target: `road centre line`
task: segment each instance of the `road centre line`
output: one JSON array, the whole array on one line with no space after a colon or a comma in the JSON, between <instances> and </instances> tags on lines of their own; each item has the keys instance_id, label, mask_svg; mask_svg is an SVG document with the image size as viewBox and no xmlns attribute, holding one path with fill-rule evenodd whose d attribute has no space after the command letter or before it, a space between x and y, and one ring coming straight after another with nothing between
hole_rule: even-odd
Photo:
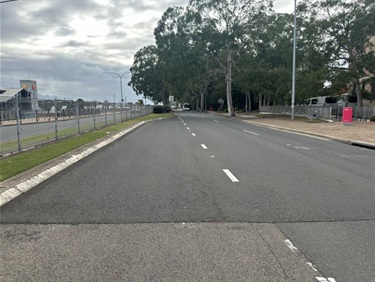
<instances>
[{"instance_id":1,"label":"road centre line","mask_svg":"<svg viewBox=\"0 0 375 282\"><path fill-rule=\"evenodd\" d=\"M187 127L188 130L191 130L189 129L191 128Z\"/></svg>"},{"instance_id":2,"label":"road centre line","mask_svg":"<svg viewBox=\"0 0 375 282\"><path fill-rule=\"evenodd\" d=\"M194 133L192 133L192 136L196 136L196 134Z\"/></svg>"},{"instance_id":3,"label":"road centre line","mask_svg":"<svg viewBox=\"0 0 375 282\"><path fill-rule=\"evenodd\" d=\"M245 130L243 130L244 132L258 136L259 136L259 134L249 131Z\"/></svg>"},{"instance_id":4,"label":"road centre line","mask_svg":"<svg viewBox=\"0 0 375 282\"><path fill-rule=\"evenodd\" d=\"M201 144L202 148L206 150L208 149L206 145L205 144Z\"/></svg>"},{"instance_id":5,"label":"road centre line","mask_svg":"<svg viewBox=\"0 0 375 282\"><path fill-rule=\"evenodd\" d=\"M239 180L231 173L229 169L223 169L223 172L230 178L232 182L239 182Z\"/></svg>"}]
</instances>

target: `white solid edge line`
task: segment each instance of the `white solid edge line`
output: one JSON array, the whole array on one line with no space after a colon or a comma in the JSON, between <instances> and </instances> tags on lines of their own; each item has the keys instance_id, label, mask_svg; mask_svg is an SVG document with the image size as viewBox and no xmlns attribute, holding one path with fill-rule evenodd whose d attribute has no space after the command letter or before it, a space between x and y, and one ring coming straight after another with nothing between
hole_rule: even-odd
<instances>
[{"instance_id":1,"label":"white solid edge line","mask_svg":"<svg viewBox=\"0 0 375 282\"><path fill-rule=\"evenodd\" d=\"M229 169L223 169L224 173L230 178L232 182L239 182L239 180L231 173Z\"/></svg>"},{"instance_id":2,"label":"white solid edge line","mask_svg":"<svg viewBox=\"0 0 375 282\"><path fill-rule=\"evenodd\" d=\"M206 150L208 149L206 145L205 144L201 144L202 148Z\"/></svg>"}]
</instances>

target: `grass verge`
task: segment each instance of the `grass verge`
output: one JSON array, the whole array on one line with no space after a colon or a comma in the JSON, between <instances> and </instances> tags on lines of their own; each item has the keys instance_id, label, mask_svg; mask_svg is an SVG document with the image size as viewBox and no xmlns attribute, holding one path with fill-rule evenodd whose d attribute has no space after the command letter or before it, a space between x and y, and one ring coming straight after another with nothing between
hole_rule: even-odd
<instances>
[{"instance_id":1,"label":"grass verge","mask_svg":"<svg viewBox=\"0 0 375 282\"><path fill-rule=\"evenodd\" d=\"M174 113L169 113L165 114L152 114L123 122L123 123L118 124L85 133L75 136L67 138L45 146L22 152L16 154L2 159L0 159L0 182L17 175L32 168L51 160L72 150L94 141L107 135L107 132L117 132L143 121L159 118L173 117Z\"/></svg>"}]
</instances>

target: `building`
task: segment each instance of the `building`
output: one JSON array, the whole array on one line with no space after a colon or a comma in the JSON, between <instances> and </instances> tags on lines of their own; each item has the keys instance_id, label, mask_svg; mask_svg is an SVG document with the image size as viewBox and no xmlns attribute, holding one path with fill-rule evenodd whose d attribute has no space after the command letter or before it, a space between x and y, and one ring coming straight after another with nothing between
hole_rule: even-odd
<instances>
[{"instance_id":1,"label":"building","mask_svg":"<svg viewBox=\"0 0 375 282\"><path fill-rule=\"evenodd\" d=\"M35 111L39 110L38 103L37 83L36 81L30 80L20 80L20 87L24 90L22 97L23 103L25 103L25 106L31 106L31 111Z\"/></svg>"},{"instance_id":2,"label":"building","mask_svg":"<svg viewBox=\"0 0 375 282\"><path fill-rule=\"evenodd\" d=\"M20 118L35 117L39 108L38 103L37 86L36 81L28 80L20 80L20 88L4 89L0 89L0 119L3 120L15 119L17 115L16 111L19 111Z\"/></svg>"}]
</instances>

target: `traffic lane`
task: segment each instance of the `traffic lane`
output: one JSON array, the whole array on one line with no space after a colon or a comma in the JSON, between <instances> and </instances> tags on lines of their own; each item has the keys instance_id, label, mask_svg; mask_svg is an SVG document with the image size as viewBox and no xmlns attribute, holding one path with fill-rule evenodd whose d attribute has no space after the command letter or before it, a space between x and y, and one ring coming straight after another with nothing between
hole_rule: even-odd
<instances>
[{"instance_id":1,"label":"traffic lane","mask_svg":"<svg viewBox=\"0 0 375 282\"><path fill-rule=\"evenodd\" d=\"M161 281L250 281L311 281L318 281L314 278L321 275L309 267L303 257L291 251L284 243L285 237L273 224L206 223L170 223L166 224L104 224L98 225L85 224L75 225L26 225L20 224L2 226L0 233L2 262L0 266L0 281Z\"/></svg>"},{"instance_id":2,"label":"traffic lane","mask_svg":"<svg viewBox=\"0 0 375 282\"><path fill-rule=\"evenodd\" d=\"M159 120L142 126L130 134L84 159L23 195L10 202L1 208L0 222L5 223L106 223L198 221L227 221L226 215L221 208L221 204L232 191L228 190L227 184L231 183L221 169L201 146L199 142L181 123L178 119Z\"/></svg>"},{"instance_id":3,"label":"traffic lane","mask_svg":"<svg viewBox=\"0 0 375 282\"><path fill-rule=\"evenodd\" d=\"M374 281L375 265L375 245L373 240L375 232L375 221L338 222L289 223L275 225L290 239L300 252L304 253L308 260L314 264L325 277L333 277L338 281L342 282L363 281Z\"/></svg>"},{"instance_id":4,"label":"traffic lane","mask_svg":"<svg viewBox=\"0 0 375 282\"><path fill-rule=\"evenodd\" d=\"M214 130L214 134L219 137L225 135L224 127L231 128L230 134L235 134L239 131L246 133L249 137L253 136L274 144L300 153L318 161L334 166L371 181L375 180L374 172L375 168L375 151L362 148L356 147L319 138L282 131L253 125L223 118L219 120L217 117L199 118L203 115L195 115L189 122L190 126L197 132L202 133L201 137L208 136L205 133L205 127ZM212 120L212 125L208 122ZM201 131L198 129L203 126ZM254 137L253 140L259 140Z\"/></svg>"},{"instance_id":5,"label":"traffic lane","mask_svg":"<svg viewBox=\"0 0 375 282\"><path fill-rule=\"evenodd\" d=\"M226 119L219 120L215 117L211 126L220 131L221 130L220 125L228 127L235 131L235 130L242 131L250 135L253 135L266 140L271 143L296 151L311 158L316 160L349 172L363 178L367 179L371 181L375 181L374 170L375 172L375 151L348 145L319 138L306 136L285 131L276 130ZM197 123L198 127L199 127L202 121ZM202 119L206 121L210 119ZM357 168L361 166L361 170Z\"/></svg>"},{"instance_id":6,"label":"traffic lane","mask_svg":"<svg viewBox=\"0 0 375 282\"><path fill-rule=\"evenodd\" d=\"M373 206L374 198L372 175L367 178L352 171L347 172L339 166L327 165L314 155L310 157L290 147L277 144L278 137L263 139L259 131L252 131L260 135L249 134L245 137L249 147L239 145L236 141L243 139L238 129L232 127L233 131L225 130L233 138L225 141L217 151L223 153L222 157L218 152L216 157L228 160L239 159L247 155L249 159L248 168L241 177L241 166L232 170L241 182L244 178L247 185L240 192L240 183L236 184L236 196L241 196L232 201L232 211L238 210L236 217L244 220L248 219L275 222L294 222L296 223L276 224L291 241L298 250L314 264L317 269L323 273L324 281L372 281L373 271L373 246L368 247L372 242L373 227L367 225L367 218L374 218L374 210ZM208 140L223 141L222 134L214 135L225 131L220 127L220 122L216 122L206 131L200 131L199 126L203 121L195 123L187 122L203 138L208 138L204 141L208 146L208 150L216 148L215 143ZM362 155L364 151L358 151L354 148L355 153L367 158L368 162L364 162L366 167L373 162L372 157ZM345 224L346 230L342 228L329 229L330 224ZM227 144L231 145L231 154L223 154L229 151ZM335 180L343 181L344 185L336 184ZM353 218L359 221L351 222L344 221ZM268 162L260 163L268 159L271 166L267 167ZM257 217L253 214L255 209L259 212ZM356 238L356 230L362 234ZM360 166L354 170L367 169ZM236 162L227 166L236 167ZM364 179L366 184L360 187ZM246 189L252 192L246 195ZM333 142L317 142L325 144ZM340 162L336 160L332 164ZM300 226L306 226L305 230ZM354 266L361 264L359 268ZM326 220L327 222L316 222ZM265 148L261 149L263 144Z\"/></svg>"},{"instance_id":7,"label":"traffic lane","mask_svg":"<svg viewBox=\"0 0 375 282\"><path fill-rule=\"evenodd\" d=\"M350 170L346 170L320 160L316 154L312 157L286 146L281 146L273 141L279 137L278 131L273 138L266 139L215 122L208 126L209 120L205 119L200 120L194 119L189 120L185 118L187 123L208 147L209 152L226 168L230 169L240 182L236 184L236 193L233 192L230 211L238 211L232 216L240 221L255 222L325 221L341 220L375 219L373 177L365 178ZM356 170L368 170L368 165L364 167L356 166ZM342 162L342 159L334 159L333 164ZM299 138L306 138L306 142L310 141L309 137L299 136ZM322 142L320 146L325 146L328 142ZM371 157L367 158L371 163Z\"/></svg>"},{"instance_id":8,"label":"traffic lane","mask_svg":"<svg viewBox=\"0 0 375 282\"><path fill-rule=\"evenodd\" d=\"M341 168L344 170L348 170L355 174L375 181L374 175L375 167L374 157L375 159L375 151L325 139L313 136L309 138L304 134L293 132L286 130L274 129L267 127L251 124L244 121L232 120L225 118L212 117L213 122L218 121L222 125L227 126L240 131L246 131L246 133L259 136L281 146L288 147L293 150L297 150L306 155L327 163ZM356 168L360 165L363 169L359 170Z\"/></svg>"}]
</instances>

